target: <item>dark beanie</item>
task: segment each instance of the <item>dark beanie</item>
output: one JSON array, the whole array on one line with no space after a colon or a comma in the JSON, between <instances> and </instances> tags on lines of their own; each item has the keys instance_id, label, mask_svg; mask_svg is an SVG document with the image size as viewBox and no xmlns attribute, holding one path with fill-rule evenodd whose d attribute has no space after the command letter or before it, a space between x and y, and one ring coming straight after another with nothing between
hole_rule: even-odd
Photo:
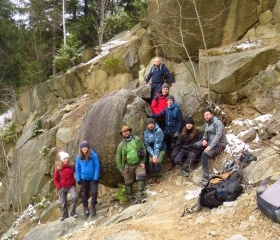
<instances>
[{"instance_id":1,"label":"dark beanie","mask_svg":"<svg viewBox=\"0 0 280 240\"><path fill-rule=\"evenodd\" d=\"M169 90L169 85L166 83L165 82L162 86L162 90L164 88L168 88Z\"/></svg>"},{"instance_id":2,"label":"dark beanie","mask_svg":"<svg viewBox=\"0 0 280 240\"><path fill-rule=\"evenodd\" d=\"M192 117L188 117L185 122L186 124L190 124L194 125L194 122Z\"/></svg>"},{"instance_id":3,"label":"dark beanie","mask_svg":"<svg viewBox=\"0 0 280 240\"><path fill-rule=\"evenodd\" d=\"M172 95L168 95L167 100L172 99L174 101L175 101L173 96Z\"/></svg>"},{"instance_id":4,"label":"dark beanie","mask_svg":"<svg viewBox=\"0 0 280 240\"><path fill-rule=\"evenodd\" d=\"M147 125L151 123L155 124L155 120L152 118L148 118L147 121Z\"/></svg>"},{"instance_id":5,"label":"dark beanie","mask_svg":"<svg viewBox=\"0 0 280 240\"><path fill-rule=\"evenodd\" d=\"M83 141L82 143L81 141L80 148L81 150L84 146L85 147L89 148L89 143L88 145L87 141Z\"/></svg>"}]
</instances>

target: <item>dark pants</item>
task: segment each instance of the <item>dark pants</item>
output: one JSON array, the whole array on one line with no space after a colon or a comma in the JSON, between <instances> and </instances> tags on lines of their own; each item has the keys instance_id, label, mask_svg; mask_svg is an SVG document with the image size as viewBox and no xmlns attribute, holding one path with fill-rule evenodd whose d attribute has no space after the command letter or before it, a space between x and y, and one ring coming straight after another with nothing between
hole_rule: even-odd
<instances>
[{"instance_id":1,"label":"dark pants","mask_svg":"<svg viewBox=\"0 0 280 240\"><path fill-rule=\"evenodd\" d=\"M70 204L70 215L72 216L76 214L77 197L77 193L75 185L70 188L60 188L59 190L59 194L61 201L62 205L61 209L62 213L62 217L63 217L67 218L68 216L67 197L68 193L70 193L71 197Z\"/></svg>"},{"instance_id":2,"label":"dark pants","mask_svg":"<svg viewBox=\"0 0 280 240\"><path fill-rule=\"evenodd\" d=\"M201 156L202 160L203 173L202 177L204 180L208 180L209 178L209 162L213 156L217 155L219 152L223 151L225 147L217 145L212 149L210 151L206 152L203 151ZM194 144L195 149L199 150L200 151L205 150L203 149L207 148L202 145L202 141L199 141Z\"/></svg>"},{"instance_id":3,"label":"dark pants","mask_svg":"<svg viewBox=\"0 0 280 240\"><path fill-rule=\"evenodd\" d=\"M165 119L159 119L161 120L157 119L156 121L159 126L163 132L165 129Z\"/></svg>"},{"instance_id":4,"label":"dark pants","mask_svg":"<svg viewBox=\"0 0 280 240\"><path fill-rule=\"evenodd\" d=\"M188 172L189 172L190 168L190 167L193 163L197 163L198 161L198 155L196 151L195 150L189 151L181 150L183 151L179 151L175 158L175 164L181 165L181 170Z\"/></svg>"},{"instance_id":5,"label":"dark pants","mask_svg":"<svg viewBox=\"0 0 280 240\"><path fill-rule=\"evenodd\" d=\"M98 181L90 180L82 180L82 193L83 197L82 198L83 202L83 206L87 208L88 208L89 191L91 190L92 197L91 201L91 205L95 205L97 204L98 188Z\"/></svg>"},{"instance_id":6,"label":"dark pants","mask_svg":"<svg viewBox=\"0 0 280 240\"><path fill-rule=\"evenodd\" d=\"M177 140L177 137L173 137L176 131L170 130L169 130L166 128L165 127L164 134L164 140L167 146L167 148L166 152L167 156L170 156L174 147L175 144Z\"/></svg>"},{"instance_id":7,"label":"dark pants","mask_svg":"<svg viewBox=\"0 0 280 240\"><path fill-rule=\"evenodd\" d=\"M157 163L153 163L152 158L151 154L150 156L149 154L149 173L150 173L152 178L156 179L161 177L160 170L161 172L162 163L165 152L166 151L160 151L158 158L158 162Z\"/></svg>"}]
</instances>

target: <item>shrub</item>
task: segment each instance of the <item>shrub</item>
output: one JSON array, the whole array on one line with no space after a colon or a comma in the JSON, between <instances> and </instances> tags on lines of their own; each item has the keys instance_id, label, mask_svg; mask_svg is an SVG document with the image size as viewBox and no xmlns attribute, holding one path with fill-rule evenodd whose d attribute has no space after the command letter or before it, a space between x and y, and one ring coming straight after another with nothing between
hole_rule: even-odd
<instances>
[{"instance_id":1,"label":"shrub","mask_svg":"<svg viewBox=\"0 0 280 240\"><path fill-rule=\"evenodd\" d=\"M118 184L118 187L116 195L117 201L118 199L120 203L123 204L127 202L127 196L125 188L126 187L122 184Z\"/></svg>"}]
</instances>

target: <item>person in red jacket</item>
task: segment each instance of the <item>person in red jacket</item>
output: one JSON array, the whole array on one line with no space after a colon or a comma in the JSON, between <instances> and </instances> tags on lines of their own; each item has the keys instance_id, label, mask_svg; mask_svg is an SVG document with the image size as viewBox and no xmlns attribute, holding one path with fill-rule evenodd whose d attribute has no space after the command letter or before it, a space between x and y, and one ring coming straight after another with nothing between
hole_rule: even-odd
<instances>
[{"instance_id":1,"label":"person in red jacket","mask_svg":"<svg viewBox=\"0 0 280 240\"><path fill-rule=\"evenodd\" d=\"M157 114L164 110L167 106L167 98L169 94L169 85L166 83L165 82L162 86L162 90L156 93L156 95L153 99L151 103L151 109L154 114ZM165 128L165 115L164 117L158 118L156 119L157 123L163 132Z\"/></svg>"},{"instance_id":2,"label":"person in red jacket","mask_svg":"<svg viewBox=\"0 0 280 240\"><path fill-rule=\"evenodd\" d=\"M68 217L67 198L68 192L71 196L70 205L70 216L77 218L78 216L76 212L77 199L76 182L74 176L74 169L75 169L74 165L69 162L69 154L65 152L62 151L58 153L61 161L58 165L55 170L54 177L54 183L59 192L59 195L61 200L62 206L61 210L62 212L62 216L60 220L60 221L64 221Z\"/></svg>"}]
</instances>

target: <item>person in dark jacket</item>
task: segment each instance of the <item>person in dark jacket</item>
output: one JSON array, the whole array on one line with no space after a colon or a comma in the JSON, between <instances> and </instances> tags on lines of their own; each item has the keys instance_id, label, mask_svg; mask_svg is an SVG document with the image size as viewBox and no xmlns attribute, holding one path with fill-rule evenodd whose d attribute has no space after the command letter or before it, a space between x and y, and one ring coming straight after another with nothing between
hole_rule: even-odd
<instances>
[{"instance_id":1,"label":"person in dark jacket","mask_svg":"<svg viewBox=\"0 0 280 240\"><path fill-rule=\"evenodd\" d=\"M169 94L169 85L166 83L165 82L162 86L162 87L161 91L157 92L151 103L151 109L154 114L157 114L164 110L167 106L167 98ZM163 132L165 128L165 115L164 117L158 118L156 120L157 123L162 130Z\"/></svg>"},{"instance_id":2,"label":"person in dark jacket","mask_svg":"<svg viewBox=\"0 0 280 240\"><path fill-rule=\"evenodd\" d=\"M145 164L146 156L146 151L145 146L143 140L139 137L131 134L132 130L129 126L123 126L120 133L123 138L121 142L117 148L116 161L117 167L124 179L125 188L129 200L131 204L144 203L146 202L146 200L144 192L145 188L146 172ZM137 187L138 191L136 200L133 191L133 183L136 178L137 183Z\"/></svg>"},{"instance_id":3,"label":"person in dark jacket","mask_svg":"<svg viewBox=\"0 0 280 240\"><path fill-rule=\"evenodd\" d=\"M212 157L221 152L225 149L227 142L226 136L224 132L224 126L222 122L218 117L214 116L214 113L210 110L207 109L204 113L205 124L204 125L204 134L202 140L195 143L195 148L203 151L201 158L202 158L203 175L202 176L202 185L204 185L208 182L209 178L209 161L210 161Z\"/></svg>"},{"instance_id":4,"label":"person in dark jacket","mask_svg":"<svg viewBox=\"0 0 280 240\"><path fill-rule=\"evenodd\" d=\"M160 58L158 57L156 57L153 65L150 71L146 77L144 82L143 83L143 84L147 84L148 83L150 79L152 79L151 88L151 100L152 100L157 92L161 90L162 86L163 85L166 78L167 78L169 85L170 83L173 87L175 84L175 80L174 80L166 66L163 64L162 63Z\"/></svg>"},{"instance_id":5,"label":"person in dark jacket","mask_svg":"<svg viewBox=\"0 0 280 240\"><path fill-rule=\"evenodd\" d=\"M194 122L192 118L188 117L185 122L186 124L177 140L174 148L171 155L171 160L175 166L175 164L181 165L180 171L183 177L188 177L189 175L190 166L194 163L197 163L200 157L201 153L201 151L196 150L193 145L202 139L202 133L194 127Z\"/></svg>"},{"instance_id":6,"label":"person in dark jacket","mask_svg":"<svg viewBox=\"0 0 280 240\"><path fill-rule=\"evenodd\" d=\"M89 194L89 190L91 190L92 197L91 200L91 214L93 217L96 213L96 208L98 193L98 182L100 174L100 164L98 156L93 149L90 149L89 144L84 140L80 145L80 153L76 159L76 179L78 184L82 186L83 200L82 198L84 209L84 214L89 215L90 213L88 205Z\"/></svg>"},{"instance_id":7,"label":"person in dark jacket","mask_svg":"<svg viewBox=\"0 0 280 240\"><path fill-rule=\"evenodd\" d=\"M69 162L69 154L65 152L61 151L60 153L59 151L60 160L61 160L54 172L54 183L59 192L60 199L62 204L62 209L61 207L62 215L60 221L64 221L68 217L67 198L68 193L70 193L71 197L70 204L70 216L77 218L78 216L76 213L77 198L76 183L74 176L74 169L75 169L74 165Z\"/></svg>"},{"instance_id":8,"label":"person in dark jacket","mask_svg":"<svg viewBox=\"0 0 280 240\"><path fill-rule=\"evenodd\" d=\"M162 117L165 116L165 128L163 132L164 132L164 140L167 146L167 148L166 152L168 156L171 154L174 143L175 144L178 137L182 129L183 119L181 110L178 104L174 101L174 97L170 94L167 98L167 106L163 111L158 114L146 114L147 117L156 118ZM172 162L170 168L174 166L173 165Z\"/></svg>"},{"instance_id":9,"label":"person in dark jacket","mask_svg":"<svg viewBox=\"0 0 280 240\"><path fill-rule=\"evenodd\" d=\"M151 180L150 178L149 184L152 185L159 184L160 182L161 175L160 173L161 169L161 165L166 149L166 145L164 141L164 135L160 127L156 124L154 119L150 117L147 121L147 128L144 132L144 143L147 150L149 154L149 171L151 175Z\"/></svg>"}]
</instances>

